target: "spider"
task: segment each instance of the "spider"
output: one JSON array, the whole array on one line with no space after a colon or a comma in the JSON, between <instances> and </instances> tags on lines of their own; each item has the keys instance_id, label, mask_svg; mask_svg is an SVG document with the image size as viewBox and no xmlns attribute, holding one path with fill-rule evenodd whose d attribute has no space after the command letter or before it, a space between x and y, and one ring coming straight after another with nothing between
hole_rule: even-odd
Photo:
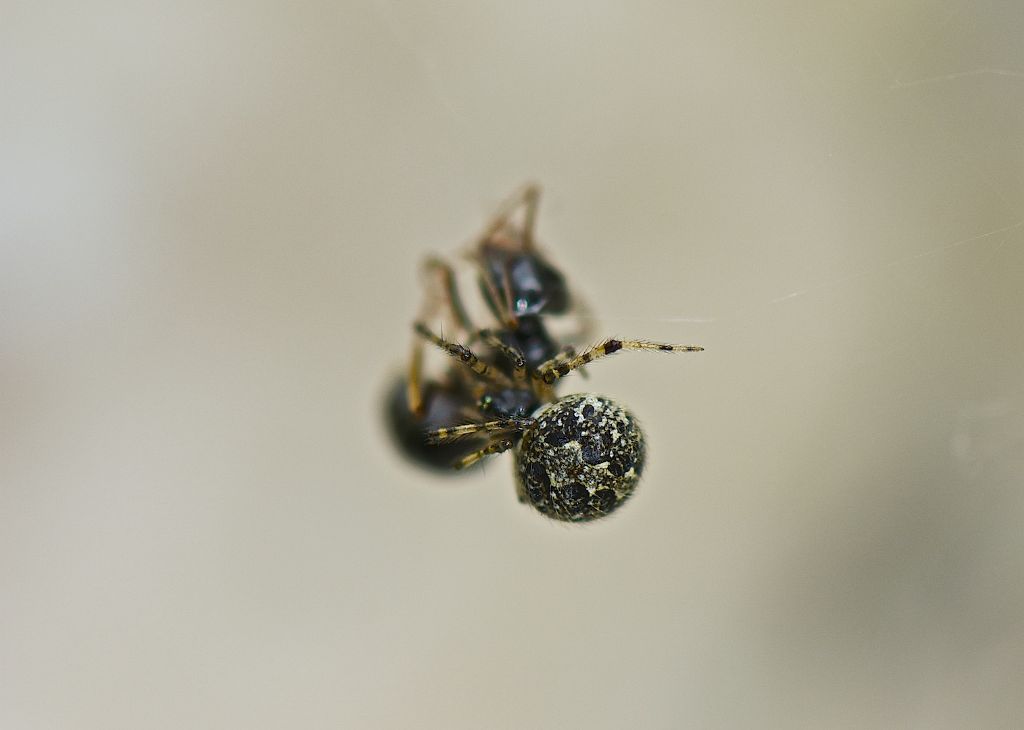
<instances>
[{"instance_id":1,"label":"spider","mask_svg":"<svg viewBox=\"0 0 1024 730\"><path fill-rule=\"evenodd\" d=\"M428 467L464 469L503 451L514 450L518 498L549 517L570 522L589 521L612 513L633 493L644 467L645 437L634 415L607 397L590 394L556 395L563 378L589 364L620 351L697 352L703 347L609 338L578 353L571 345L560 346L548 332L544 318L576 312L564 277L535 246L534 229L540 193L537 185L527 185L505 202L478 237L467 256L477 269L481 295L494 322L490 328L476 328L464 308L453 267L441 258L429 257L424 266L427 282L425 302L413 327L415 336L407 373L393 388L386 411L395 440L410 458ZM429 343L453 359L443 377L426 380L423 375L423 353ZM438 334L427 324L440 314L450 331ZM577 339L586 328L577 322L578 334L568 339Z\"/></svg>"}]
</instances>

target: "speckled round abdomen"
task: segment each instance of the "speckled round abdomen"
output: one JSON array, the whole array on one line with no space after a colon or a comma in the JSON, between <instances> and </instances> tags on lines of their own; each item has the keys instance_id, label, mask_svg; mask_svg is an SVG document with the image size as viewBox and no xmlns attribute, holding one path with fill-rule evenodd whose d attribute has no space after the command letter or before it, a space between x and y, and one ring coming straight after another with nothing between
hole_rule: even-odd
<instances>
[{"instance_id":1,"label":"speckled round abdomen","mask_svg":"<svg viewBox=\"0 0 1024 730\"><path fill-rule=\"evenodd\" d=\"M645 450L643 433L633 415L606 397L589 394L568 395L535 414L536 424L525 432L516 454L517 488L520 500L528 503L546 516L565 521L586 521L605 516L619 507L633 493L643 469Z\"/></svg>"}]
</instances>

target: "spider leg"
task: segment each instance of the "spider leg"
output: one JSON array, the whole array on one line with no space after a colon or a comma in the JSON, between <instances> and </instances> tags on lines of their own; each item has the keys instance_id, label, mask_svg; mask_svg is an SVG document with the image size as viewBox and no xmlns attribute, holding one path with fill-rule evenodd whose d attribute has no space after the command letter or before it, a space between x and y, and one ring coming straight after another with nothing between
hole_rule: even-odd
<instances>
[{"instance_id":1,"label":"spider leg","mask_svg":"<svg viewBox=\"0 0 1024 730\"><path fill-rule=\"evenodd\" d=\"M431 256L424 262L423 269L427 276L424 289L424 298L421 307L420 319L425 320L434 317L439 309L443 309L457 329L470 331L474 329L462 303L453 269L448 263L437 257ZM407 396L410 411L420 418L424 412L422 380L423 338L416 337L413 342L406 382Z\"/></svg>"},{"instance_id":2,"label":"spider leg","mask_svg":"<svg viewBox=\"0 0 1024 730\"><path fill-rule=\"evenodd\" d=\"M549 384L584 365L602 357L613 354L621 350L645 350L665 352L693 352L704 351L702 346L668 344L636 340L621 340L610 338L574 357L565 362L558 362L557 356L538 368L538 376L544 383Z\"/></svg>"},{"instance_id":3,"label":"spider leg","mask_svg":"<svg viewBox=\"0 0 1024 730\"><path fill-rule=\"evenodd\" d=\"M434 333L421 321L417 321L414 325L414 331L421 337L430 342L466 366L479 376L488 380L502 387L513 387L510 379L499 370L485 362L475 355L469 348L440 337Z\"/></svg>"},{"instance_id":4,"label":"spider leg","mask_svg":"<svg viewBox=\"0 0 1024 730\"><path fill-rule=\"evenodd\" d=\"M441 444L467 436L482 433L488 433L510 431L521 431L533 425L535 421L531 418L507 418L478 423L472 423L429 431L426 435L426 442L432 444Z\"/></svg>"},{"instance_id":5,"label":"spider leg","mask_svg":"<svg viewBox=\"0 0 1024 730\"><path fill-rule=\"evenodd\" d=\"M456 469L464 469L474 464L489 455L494 454L501 453L512 448L513 442L507 439L492 441L484 447L463 457L455 462L452 466Z\"/></svg>"},{"instance_id":6,"label":"spider leg","mask_svg":"<svg viewBox=\"0 0 1024 730\"><path fill-rule=\"evenodd\" d=\"M517 381L525 381L528 375L524 356L520 350L505 344L494 331L486 329L477 331L476 336L486 344L503 353L513 365L513 379Z\"/></svg>"},{"instance_id":7,"label":"spider leg","mask_svg":"<svg viewBox=\"0 0 1024 730\"><path fill-rule=\"evenodd\" d=\"M562 363L570 361L578 355L575 347L571 345L564 345L561 349L549 362L541 365L541 369L547 365L556 366ZM578 369L580 375L585 379L589 379L589 372L583 366L579 366Z\"/></svg>"}]
</instances>

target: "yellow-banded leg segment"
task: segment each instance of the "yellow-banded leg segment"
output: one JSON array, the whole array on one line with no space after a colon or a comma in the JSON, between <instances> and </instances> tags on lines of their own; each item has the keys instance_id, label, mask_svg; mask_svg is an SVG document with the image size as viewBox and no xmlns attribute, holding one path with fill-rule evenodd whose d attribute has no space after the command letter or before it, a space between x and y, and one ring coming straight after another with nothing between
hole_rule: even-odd
<instances>
[{"instance_id":1,"label":"yellow-banded leg segment","mask_svg":"<svg viewBox=\"0 0 1024 730\"><path fill-rule=\"evenodd\" d=\"M504 354L512 364L513 368L513 379L517 381L524 381L527 377L527 370L525 358L519 350L504 343L494 331L485 329L478 332L477 335L481 341Z\"/></svg>"},{"instance_id":2,"label":"yellow-banded leg segment","mask_svg":"<svg viewBox=\"0 0 1024 730\"><path fill-rule=\"evenodd\" d=\"M508 439L499 439L491 442L486 446L479 450L471 453L454 462L452 466L456 469L464 469L474 464L487 456L494 454L501 453L512 448L513 444L512 440Z\"/></svg>"},{"instance_id":3,"label":"yellow-banded leg segment","mask_svg":"<svg viewBox=\"0 0 1024 730\"><path fill-rule=\"evenodd\" d=\"M643 350L661 352L693 352L704 351L701 346L660 343L637 340L622 340L611 338L599 344L590 348L582 353L563 362L559 362L557 357L541 365L538 369L538 376L545 384L552 384L558 379L583 366L600 358L613 354L622 350Z\"/></svg>"},{"instance_id":4,"label":"yellow-banded leg segment","mask_svg":"<svg viewBox=\"0 0 1024 730\"><path fill-rule=\"evenodd\" d=\"M547 365L554 367L560 364L571 361L578 354L575 348L571 345L565 345L549 362L541 365L542 368ZM581 366L578 369L580 375L585 379L589 379L589 372Z\"/></svg>"},{"instance_id":5,"label":"yellow-banded leg segment","mask_svg":"<svg viewBox=\"0 0 1024 730\"><path fill-rule=\"evenodd\" d=\"M485 422L467 424L428 431L424 437L427 444L442 444L468 436L483 433L488 433L508 431L521 431L534 425L535 421L531 418L516 418L512 419L497 419Z\"/></svg>"},{"instance_id":6,"label":"yellow-banded leg segment","mask_svg":"<svg viewBox=\"0 0 1024 730\"><path fill-rule=\"evenodd\" d=\"M470 369L479 376L503 387L511 387L513 382L501 371L478 358L470 349L460 344L452 342L435 334L422 322L415 322L414 331L419 335L433 344Z\"/></svg>"}]
</instances>

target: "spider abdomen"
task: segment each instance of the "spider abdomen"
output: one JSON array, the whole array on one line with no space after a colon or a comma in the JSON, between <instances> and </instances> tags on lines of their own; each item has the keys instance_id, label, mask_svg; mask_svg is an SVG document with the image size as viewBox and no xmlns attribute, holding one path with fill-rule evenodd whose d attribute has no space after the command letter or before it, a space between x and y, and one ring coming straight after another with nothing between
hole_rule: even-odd
<instances>
[{"instance_id":1,"label":"spider abdomen","mask_svg":"<svg viewBox=\"0 0 1024 730\"><path fill-rule=\"evenodd\" d=\"M586 521L604 516L618 508L633 492L643 470L645 454L644 436L634 416L610 399L593 394L577 394L564 397L540 410L535 416L536 424L525 432L516 454L517 487L520 499L550 517L566 521Z\"/></svg>"}]
</instances>

